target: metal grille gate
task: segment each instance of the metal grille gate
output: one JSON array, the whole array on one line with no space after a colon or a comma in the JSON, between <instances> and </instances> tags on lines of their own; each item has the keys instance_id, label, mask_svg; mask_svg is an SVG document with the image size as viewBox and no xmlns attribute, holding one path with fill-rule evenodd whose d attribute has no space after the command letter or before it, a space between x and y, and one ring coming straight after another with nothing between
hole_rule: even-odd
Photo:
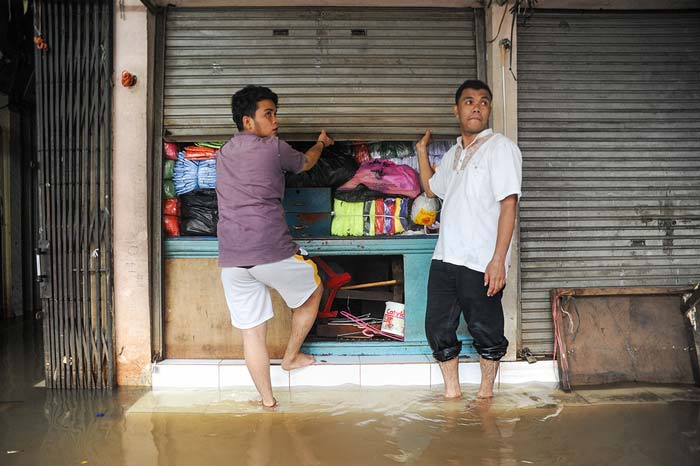
<instances>
[{"instance_id":1,"label":"metal grille gate","mask_svg":"<svg viewBox=\"0 0 700 466\"><path fill-rule=\"evenodd\" d=\"M36 2L35 21L36 32L49 47L35 52L36 77L39 214L39 244L37 250L37 275L41 283L46 383L51 388L112 388L114 378L112 245L111 190L112 2L108 0L43 0Z\"/></svg>"},{"instance_id":2,"label":"metal grille gate","mask_svg":"<svg viewBox=\"0 0 700 466\"><path fill-rule=\"evenodd\" d=\"M525 26L518 28L519 144L523 152L523 193L521 212L522 345L537 353L551 353L553 341L549 289L563 287L630 287L686 285L700 280L700 119L700 11L670 12L593 12L536 10Z\"/></svg>"}]
</instances>

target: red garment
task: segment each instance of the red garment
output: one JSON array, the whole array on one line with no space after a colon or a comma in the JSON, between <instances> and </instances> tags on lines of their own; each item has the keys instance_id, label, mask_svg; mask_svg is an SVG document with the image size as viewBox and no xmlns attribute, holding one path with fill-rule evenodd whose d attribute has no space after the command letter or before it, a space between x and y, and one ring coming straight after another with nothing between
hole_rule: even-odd
<instances>
[{"instance_id":1,"label":"red garment","mask_svg":"<svg viewBox=\"0 0 700 466\"><path fill-rule=\"evenodd\" d=\"M189 160L205 160L214 158L216 153L216 149L211 148L207 147L195 146L185 146L185 158Z\"/></svg>"},{"instance_id":2,"label":"red garment","mask_svg":"<svg viewBox=\"0 0 700 466\"><path fill-rule=\"evenodd\" d=\"M164 215L163 218L164 228L168 236L175 237L180 235L179 217L171 215Z\"/></svg>"},{"instance_id":3,"label":"red garment","mask_svg":"<svg viewBox=\"0 0 700 466\"><path fill-rule=\"evenodd\" d=\"M181 207L179 199L175 198L169 198L164 201L163 210L164 215L181 216Z\"/></svg>"},{"instance_id":4,"label":"red garment","mask_svg":"<svg viewBox=\"0 0 700 466\"><path fill-rule=\"evenodd\" d=\"M173 160L177 160L178 154L178 148L177 144L168 142L164 142L164 158Z\"/></svg>"}]
</instances>

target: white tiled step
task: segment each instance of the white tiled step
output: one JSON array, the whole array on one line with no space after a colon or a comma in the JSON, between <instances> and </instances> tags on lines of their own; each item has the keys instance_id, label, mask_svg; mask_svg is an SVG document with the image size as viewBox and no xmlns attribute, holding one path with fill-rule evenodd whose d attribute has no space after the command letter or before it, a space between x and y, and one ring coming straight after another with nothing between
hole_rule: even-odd
<instances>
[{"instance_id":1,"label":"white tiled step","mask_svg":"<svg viewBox=\"0 0 700 466\"><path fill-rule=\"evenodd\" d=\"M317 364L289 372L282 369L279 360L272 360L271 373L273 387L317 386L324 387L349 384L362 386L436 386L444 383L438 366L430 356L317 356ZM198 388L221 389L235 387L253 387L253 383L243 360L194 360L173 359L160 362L153 367L152 388L157 389L164 388ZM510 384L539 382L544 383L554 383L558 381L555 361L548 360L532 364L522 361L501 363L499 374L499 383ZM478 384L480 380L479 362L465 361L459 364L460 380L461 384Z\"/></svg>"}]
</instances>

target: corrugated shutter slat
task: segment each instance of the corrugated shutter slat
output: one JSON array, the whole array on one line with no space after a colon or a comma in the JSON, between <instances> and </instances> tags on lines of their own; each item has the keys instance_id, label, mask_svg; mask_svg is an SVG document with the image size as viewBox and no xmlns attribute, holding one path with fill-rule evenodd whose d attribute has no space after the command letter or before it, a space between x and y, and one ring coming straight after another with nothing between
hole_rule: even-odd
<instances>
[{"instance_id":1,"label":"corrugated shutter slat","mask_svg":"<svg viewBox=\"0 0 700 466\"><path fill-rule=\"evenodd\" d=\"M549 289L563 287L663 286L686 285L700 280L700 12L567 12L538 10L518 32L519 142L524 157L523 190L521 209L522 344L537 353L551 353L553 341Z\"/></svg>"},{"instance_id":2,"label":"corrugated shutter slat","mask_svg":"<svg viewBox=\"0 0 700 466\"><path fill-rule=\"evenodd\" d=\"M318 8L228 9L175 9L168 13L164 94L164 124L167 137L174 140L226 139L235 132L229 109L231 94L249 83L270 86L280 97L279 112L281 135L288 139L312 139L323 126L337 139L413 140L430 127L436 137L453 137L459 135L454 120L445 109L452 105L454 88L464 79L477 76L477 45L473 11L465 9L413 8ZM273 35L275 29L284 30L289 35Z\"/></svg>"}]
</instances>

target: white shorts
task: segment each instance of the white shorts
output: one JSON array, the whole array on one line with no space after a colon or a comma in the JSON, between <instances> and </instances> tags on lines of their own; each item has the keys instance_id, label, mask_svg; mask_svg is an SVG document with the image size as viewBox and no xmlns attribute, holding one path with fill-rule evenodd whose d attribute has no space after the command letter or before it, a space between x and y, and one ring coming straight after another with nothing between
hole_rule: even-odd
<instances>
[{"instance_id":1,"label":"white shorts","mask_svg":"<svg viewBox=\"0 0 700 466\"><path fill-rule=\"evenodd\" d=\"M273 288L279 293L289 307L293 309L301 306L311 296L321 283L315 263L298 254L275 263L259 265L249 268L234 267L222 268L221 275L224 291L231 316L233 326L240 329L249 329L260 325L273 317L273 311L270 294L268 287Z\"/></svg>"}]
</instances>

